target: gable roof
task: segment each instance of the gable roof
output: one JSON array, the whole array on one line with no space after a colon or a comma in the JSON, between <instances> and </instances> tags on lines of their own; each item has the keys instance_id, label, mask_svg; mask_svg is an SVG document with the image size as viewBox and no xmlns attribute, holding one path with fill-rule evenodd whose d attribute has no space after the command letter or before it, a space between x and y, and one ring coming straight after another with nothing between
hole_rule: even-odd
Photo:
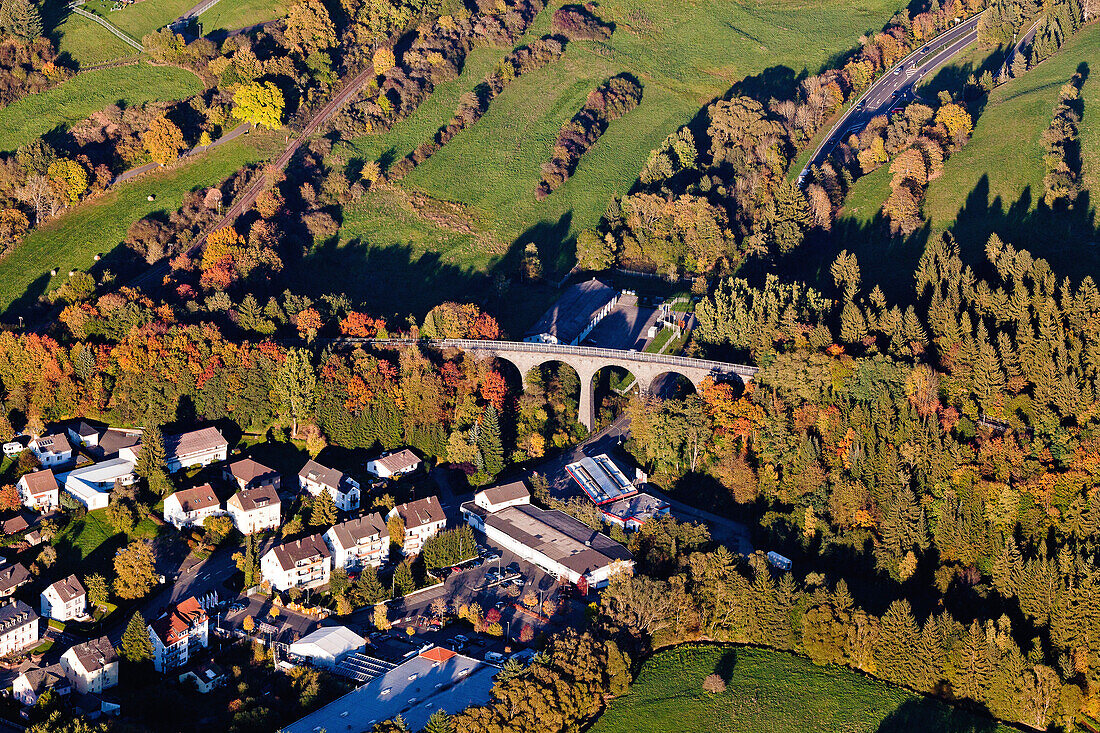
<instances>
[{"instance_id":1,"label":"gable roof","mask_svg":"<svg viewBox=\"0 0 1100 733\"><path fill-rule=\"evenodd\" d=\"M331 530L342 548L348 548L357 545L359 540L377 535L380 539L389 537L389 531L386 523L377 511L333 526Z\"/></svg>"},{"instance_id":2,"label":"gable roof","mask_svg":"<svg viewBox=\"0 0 1100 733\"><path fill-rule=\"evenodd\" d=\"M5 535L10 535L25 531L29 528L29 521L20 513L3 521L0 527Z\"/></svg>"},{"instance_id":3,"label":"gable roof","mask_svg":"<svg viewBox=\"0 0 1100 733\"><path fill-rule=\"evenodd\" d=\"M300 651L304 645L312 645L329 655L335 657L363 647L365 643L365 639L343 626L331 626L317 629L291 645L291 650L294 651L296 646Z\"/></svg>"},{"instance_id":4,"label":"gable roof","mask_svg":"<svg viewBox=\"0 0 1100 733\"><path fill-rule=\"evenodd\" d=\"M57 454L67 452L71 452L72 448L66 436L62 432L39 437L31 441L30 445L40 451Z\"/></svg>"},{"instance_id":5,"label":"gable roof","mask_svg":"<svg viewBox=\"0 0 1100 733\"><path fill-rule=\"evenodd\" d=\"M298 474L300 478L319 484L322 486L344 493L344 489L341 484L345 478L345 474L337 469L325 467L310 458Z\"/></svg>"},{"instance_id":6,"label":"gable roof","mask_svg":"<svg viewBox=\"0 0 1100 733\"><path fill-rule=\"evenodd\" d=\"M73 646L69 651L80 663L86 672L94 672L118 661L118 655L110 641L105 635Z\"/></svg>"},{"instance_id":7,"label":"gable roof","mask_svg":"<svg viewBox=\"0 0 1100 733\"><path fill-rule=\"evenodd\" d=\"M331 553L323 539L321 534L314 534L304 538L276 546L271 550L274 554L282 569L288 570L296 566L299 561L305 560L317 557L331 557Z\"/></svg>"},{"instance_id":8,"label":"gable roof","mask_svg":"<svg viewBox=\"0 0 1100 733\"><path fill-rule=\"evenodd\" d=\"M176 459L225 447L228 448L228 443L216 427L208 427L175 435L165 436L164 441L165 453L168 460Z\"/></svg>"},{"instance_id":9,"label":"gable roof","mask_svg":"<svg viewBox=\"0 0 1100 733\"><path fill-rule=\"evenodd\" d=\"M23 564L19 563L14 563L0 568L0 592L7 592L21 585L30 581L31 577L29 572Z\"/></svg>"},{"instance_id":10,"label":"gable roof","mask_svg":"<svg viewBox=\"0 0 1100 733\"><path fill-rule=\"evenodd\" d=\"M254 488L239 491L230 498L229 503L234 503L243 511L248 512L273 505L280 506L280 499L277 492L271 484L265 484Z\"/></svg>"},{"instance_id":11,"label":"gable roof","mask_svg":"<svg viewBox=\"0 0 1100 733\"><path fill-rule=\"evenodd\" d=\"M60 599L62 603L66 603L78 597L86 594L85 589L74 574L50 584L47 590L52 589Z\"/></svg>"},{"instance_id":12,"label":"gable roof","mask_svg":"<svg viewBox=\"0 0 1100 733\"><path fill-rule=\"evenodd\" d=\"M433 497L427 497L418 500L397 506L395 510L404 522L406 530L446 520L446 516L437 498Z\"/></svg>"},{"instance_id":13,"label":"gable roof","mask_svg":"<svg viewBox=\"0 0 1100 733\"><path fill-rule=\"evenodd\" d=\"M420 460L409 448L405 448L398 451L384 455L374 460L375 463L381 466L391 473L398 473L420 465Z\"/></svg>"},{"instance_id":14,"label":"gable roof","mask_svg":"<svg viewBox=\"0 0 1100 733\"><path fill-rule=\"evenodd\" d=\"M141 444L142 431L138 430L108 428L101 435L97 446L90 447L85 450L97 460L102 460L116 455L124 448L132 448Z\"/></svg>"},{"instance_id":15,"label":"gable roof","mask_svg":"<svg viewBox=\"0 0 1100 733\"><path fill-rule=\"evenodd\" d=\"M34 693L36 697L59 683L68 680L63 667L59 662L43 667L35 667L25 670L21 675L26 681L30 690Z\"/></svg>"},{"instance_id":16,"label":"gable roof","mask_svg":"<svg viewBox=\"0 0 1100 733\"><path fill-rule=\"evenodd\" d=\"M178 491L170 495L169 498L175 498L179 503L183 511L187 513L198 511L220 505L220 501L209 484L204 484L199 486Z\"/></svg>"},{"instance_id":17,"label":"gable roof","mask_svg":"<svg viewBox=\"0 0 1100 733\"><path fill-rule=\"evenodd\" d=\"M26 474L20 479L24 484L31 495L35 496L59 490L56 478L50 469L45 469Z\"/></svg>"},{"instance_id":18,"label":"gable roof","mask_svg":"<svg viewBox=\"0 0 1100 733\"><path fill-rule=\"evenodd\" d=\"M506 484L488 488L483 490L482 492L489 503L495 505L529 497L530 494L522 480Z\"/></svg>"},{"instance_id":19,"label":"gable roof","mask_svg":"<svg viewBox=\"0 0 1100 733\"><path fill-rule=\"evenodd\" d=\"M169 646L178 642L189 634L191 628L206 621L208 617L205 611L194 597L190 597L170 609L164 614L149 624L149 628L153 631L165 646Z\"/></svg>"},{"instance_id":20,"label":"gable roof","mask_svg":"<svg viewBox=\"0 0 1100 733\"><path fill-rule=\"evenodd\" d=\"M99 435L99 430L86 422L82 420L76 423L69 428L72 432L74 434L82 438L86 438Z\"/></svg>"},{"instance_id":21,"label":"gable roof","mask_svg":"<svg viewBox=\"0 0 1100 733\"><path fill-rule=\"evenodd\" d=\"M570 343L578 337L597 312L618 296L619 292L593 277L585 282L576 284L567 289L528 332L528 337L549 334L562 343Z\"/></svg>"},{"instance_id":22,"label":"gable roof","mask_svg":"<svg viewBox=\"0 0 1100 733\"><path fill-rule=\"evenodd\" d=\"M247 484L258 478L262 478L276 473L274 470L250 458L245 458L232 463L228 468L231 476L237 480Z\"/></svg>"}]
</instances>

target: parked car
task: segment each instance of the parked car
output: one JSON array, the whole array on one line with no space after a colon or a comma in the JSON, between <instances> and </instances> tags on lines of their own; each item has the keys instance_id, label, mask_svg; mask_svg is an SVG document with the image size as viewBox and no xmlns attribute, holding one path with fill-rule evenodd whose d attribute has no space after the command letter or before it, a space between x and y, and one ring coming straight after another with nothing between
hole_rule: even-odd
<instances>
[{"instance_id":1,"label":"parked car","mask_svg":"<svg viewBox=\"0 0 1100 733\"><path fill-rule=\"evenodd\" d=\"M484 659L487 662L494 664L502 664L505 660L504 655L497 652L490 651L485 654Z\"/></svg>"},{"instance_id":2,"label":"parked car","mask_svg":"<svg viewBox=\"0 0 1100 733\"><path fill-rule=\"evenodd\" d=\"M509 573L520 573L520 567L518 562L513 561L507 565L505 569Z\"/></svg>"},{"instance_id":3,"label":"parked car","mask_svg":"<svg viewBox=\"0 0 1100 733\"><path fill-rule=\"evenodd\" d=\"M459 634L454 637L454 641L455 641L464 645L469 643L469 638L463 634Z\"/></svg>"},{"instance_id":4,"label":"parked car","mask_svg":"<svg viewBox=\"0 0 1100 733\"><path fill-rule=\"evenodd\" d=\"M495 562L501 559L501 556L495 552L483 558L485 562Z\"/></svg>"},{"instance_id":5,"label":"parked car","mask_svg":"<svg viewBox=\"0 0 1100 733\"><path fill-rule=\"evenodd\" d=\"M456 565L448 569L450 573L455 573L455 574L463 572L464 568L460 566Z\"/></svg>"}]
</instances>

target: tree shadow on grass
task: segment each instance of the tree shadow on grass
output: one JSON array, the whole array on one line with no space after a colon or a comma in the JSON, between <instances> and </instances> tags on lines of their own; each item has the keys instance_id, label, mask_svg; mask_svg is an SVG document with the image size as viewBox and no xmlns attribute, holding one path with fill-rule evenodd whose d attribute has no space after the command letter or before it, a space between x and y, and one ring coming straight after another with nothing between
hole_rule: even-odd
<instances>
[{"instance_id":1,"label":"tree shadow on grass","mask_svg":"<svg viewBox=\"0 0 1100 733\"><path fill-rule=\"evenodd\" d=\"M926 733L932 731L939 733L993 733L999 726L983 705L967 703L966 708L952 706L932 698L918 698L908 700L888 715L876 729L876 733Z\"/></svg>"}]
</instances>

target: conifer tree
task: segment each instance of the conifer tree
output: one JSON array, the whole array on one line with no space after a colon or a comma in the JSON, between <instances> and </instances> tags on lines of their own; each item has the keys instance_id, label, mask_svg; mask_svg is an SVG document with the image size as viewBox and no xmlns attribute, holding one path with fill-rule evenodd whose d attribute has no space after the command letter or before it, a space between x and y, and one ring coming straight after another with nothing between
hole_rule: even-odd
<instances>
[{"instance_id":1,"label":"conifer tree","mask_svg":"<svg viewBox=\"0 0 1100 733\"><path fill-rule=\"evenodd\" d=\"M126 660L132 663L139 663L152 659L153 653L153 647L149 635L147 626L140 612L135 612L130 621L121 639L120 654Z\"/></svg>"},{"instance_id":2,"label":"conifer tree","mask_svg":"<svg viewBox=\"0 0 1100 733\"><path fill-rule=\"evenodd\" d=\"M485 410L478 435L478 447L481 453L485 472L492 477L496 476L503 468L503 451L498 414L494 406L490 403Z\"/></svg>"},{"instance_id":3,"label":"conifer tree","mask_svg":"<svg viewBox=\"0 0 1100 733\"><path fill-rule=\"evenodd\" d=\"M320 493L314 501L310 509L310 513L309 524L314 527L331 527L336 523L337 517L337 508L330 492L326 490Z\"/></svg>"},{"instance_id":4,"label":"conifer tree","mask_svg":"<svg viewBox=\"0 0 1100 733\"><path fill-rule=\"evenodd\" d=\"M0 4L0 34L10 36L24 43L29 43L43 34L43 27L41 15L31 0L3 0Z\"/></svg>"}]
</instances>

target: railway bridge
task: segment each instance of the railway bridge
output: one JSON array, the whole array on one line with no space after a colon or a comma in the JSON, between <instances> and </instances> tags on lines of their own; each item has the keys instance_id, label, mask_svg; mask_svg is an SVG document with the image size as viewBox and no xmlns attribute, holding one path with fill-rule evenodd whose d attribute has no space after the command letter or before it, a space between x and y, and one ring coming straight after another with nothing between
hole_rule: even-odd
<instances>
[{"instance_id":1,"label":"railway bridge","mask_svg":"<svg viewBox=\"0 0 1100 733\"><path fill-rule=\"evenodd\" d=\"M340 338L328 340L332 346L353 346L365 348L396 348L409 347L446 349L453 348L470 353L480 358L505 360L515 366L526 384L528 373L534 368L553 361L564 363L575 369L580 378L579 421L592 432L596 423L594 399L594 377L599 370L608 367L620 367L634 375L641 393L647 393L657 378L669 373L681 375L699 389L707 376L719 381L735 378L744 383L751 381L758 367L671 355L583 346L573 346L545 343L463 339L386 339Z\"/></svg>"}]
</instances>

